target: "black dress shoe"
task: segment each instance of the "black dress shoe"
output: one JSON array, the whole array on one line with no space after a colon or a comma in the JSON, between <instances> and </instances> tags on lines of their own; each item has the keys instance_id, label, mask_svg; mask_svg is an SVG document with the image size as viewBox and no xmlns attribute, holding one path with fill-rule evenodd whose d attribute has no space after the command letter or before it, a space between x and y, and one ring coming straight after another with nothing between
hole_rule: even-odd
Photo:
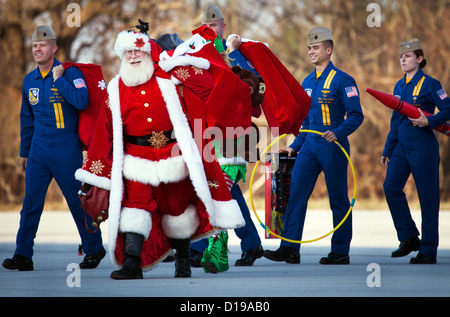
<instances>
[{"instance_id":1,"label":"black dress shoe","mask_svg":"<svg viewBox=\"0 0 450 317\"><path fill-rule=\"evenodd\" d=\"M350 262L350 260L349 255L342 255L331 252L332 253L329 253L327 257L322 257L319 262L321 264L349 264Z\"/></svg>"},{"instance_id":2,"label":"black dress shoe","mask_svg":"<svg viewBox=\"0 0 450 317\"><path fill-rule=\"evenodd\" d=\"M236 266L252 266L256 259L260 258L264 255L264 250L261 245L256 248L248 250L243 252L241 256L241 259L236 260L235 265Z\"/></svg>"},{"instance_id":3,"label":"black dress shoe","mask_svg":"<svg viewBox=\"0 0 450 317\"><path fill-rule=\"evenodd\" d=\"M90 255L86 255L83 260L80 264L80 268L83 269L92 269L97 267L106 254L106 250L102 247L102 249L98 252L96 254Z\"/></svg>"},{"instance_id":4,"label":"black dress shoe","mask_svg":"<svg viewBox=\"0 0 450 317\"><path fill-rule=\"evenodd\" d=\"M431 257L418 253L416 257L411 258L409 263L412 264L436 264L437 262L435 257Z\"/></svg>"},{"instance_id":5,"label":"black dress shoe","mask_svg":"<svg viewBox=\"0 0 450 317\"><path fill-rule=\"evenodd\" d=\"M4 260L2 264L6 269L24 271L32 271L34 270L33 261L29 258L19 255L15 255L11 258L8 258Z\"/></svg>"},{"instance_id":6,"label":"black dress shoe","mask_svg":"<svg viewBox=\"0 0 450 317\"><path fill-rule=\"evenodd\" d=\"M408 255L410 252L414 251L418 251L420 246L420 241L418 238L414 238L401 242L398 249L392 252L392 257L400 257Z\"/></svg>"},{"instance_id":7,"label":"black dress shoe","mask_svg":"<svg viewBox=\"0 0 450 317\"><path fill-rule=\"evenodd\" d=\"M300 256L299 251L293 248L284 246L280 246L280 248L275 251L265 250L263 254L265 258L266 258L273 261L285 261L286 263L295 264L299 264L300 262Z\"/></svg>"}]
</instances>

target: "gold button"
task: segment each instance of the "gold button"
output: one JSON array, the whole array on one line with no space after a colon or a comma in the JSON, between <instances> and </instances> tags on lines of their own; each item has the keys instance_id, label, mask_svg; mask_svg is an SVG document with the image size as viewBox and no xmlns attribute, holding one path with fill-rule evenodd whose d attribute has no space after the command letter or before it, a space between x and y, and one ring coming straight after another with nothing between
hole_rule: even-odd
<instances>
[{"instance_id":1,"label":"gold button","mask_svg":"<svg viewBox=\"0 0 450 317\"><path fill-rule=\"evenodd\" d=\"M149 107L149 103L145 103L144 105L145 107Z\"/></svg>"},{"instance_id":2,"label":"gold button","mask_svg":"<svg viewBox=\"0 0 450 317\"><path fill-rule=\"evenodd\" d=\"M152 122L152 118L147 118L148 123L149 122Z\"/></svg>"},{"instance_id":3,"label":"gold button","mask_svg":"<svg viewBox=\"0 0 450 317\"><path fill-rule=\"evenodd\" d=\"M141 93L143 95L147 94L146 93L145 90L142 90Z\"/></svg>"}]
</instances>

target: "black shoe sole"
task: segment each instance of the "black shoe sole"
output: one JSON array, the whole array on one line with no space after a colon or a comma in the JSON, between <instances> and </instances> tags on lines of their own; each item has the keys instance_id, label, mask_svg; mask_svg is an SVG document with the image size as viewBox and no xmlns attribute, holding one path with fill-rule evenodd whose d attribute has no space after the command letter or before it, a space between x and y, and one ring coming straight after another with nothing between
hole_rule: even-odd
<instances>
[{"instance_id":1,"label":"black shoe sole","mask_svg":"<svg viewBox=\"0 0 450 317\"><path fill-rule=\"evenodd\" d=\"M300 259L295 259L283 257L280 257L276 255L273 255L273 254L266 251L265 251L263 255L266 258L273 261L280 262L285 262L291 264L300 264Z\"/></svg>"},{"instance_id":2,"label":"black shoe sole","mask_svg":"<svg viewBox=\"0 0 450 317\"><path fill-rule=\"evenodd\" d=\"M218 273L218 270L216 266L211 262L204 262L203 261L202 266L210 272L208 273L212 273L214 274Z\"/></svg>"},{"instance_id":3,"label":"black shoe sole","mask_svg":"<svg viewBox=\"0 0 450 317\"><path fill-rule=\"evenodd\" d=\"M111 279L120 280L124 280L139 279L143 279L143 275L141 274L132 275L128 275L114 274L114 271L110 276Z\"/></svg>"}]
</instances>

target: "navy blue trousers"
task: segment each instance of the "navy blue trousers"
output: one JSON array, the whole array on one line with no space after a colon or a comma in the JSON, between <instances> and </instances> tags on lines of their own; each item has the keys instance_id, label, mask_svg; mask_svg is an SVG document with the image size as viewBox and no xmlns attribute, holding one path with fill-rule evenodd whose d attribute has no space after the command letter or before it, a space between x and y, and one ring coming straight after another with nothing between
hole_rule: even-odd
<instances>
[{"instance_id":1,"label":"navy blue trousers","mask_svg":"<svg viewBox=\"0 0 450 317\"><path fill-rule=\"evenodd\" d=\"M419 232L411 215L407 200L403 190L410 175L412 174L414 179L420 203L422 222L422 235L419 253L432 257L436 257L438 244L438 218L440 201L439 190L439 150L436 140L431 139L427 142L423 142L421 147L405 148L402 144L398 144L388 164L384 186L385 197L389 206L399 242L419 237Z\"/></svg>"},{"instance_id":2,"label":"navy blue trousers","mask_svg":"<svg viewBox=\"0 0 450 317\"><path fill-rule=\"evenodd\" d=\"M26 184L25 195L22 209L20 213L20 225L16 239L16 247L15 254L27 257L32 257L34 242L43 210L47 191L51 181L54 178L61 190L66 200L73 218L77 227L81 239L83 250L86 254L94 254L100 251L102 247L102 239L100 229L95 233L89 233L86 228L84 211L81 207L81 203L78 195L78 191L81 187L81 183L74 178L75 170L81 167L83 158L78 135L70 135L53 138L48 136L40 138L35 135L27 162L25 181ZM92 218L88 218L88 223L92 222Z\"/></svg>"},{"instance_id":3,"label":"navy blue trousers","mask_svg":"<svg viewBox=\"0 0 450 317\"><path fill-rule=\"evenodd\" d=\"M336 144L321 140L310 142L307 140L300 150L293 168L291 179L290 195L286 208L283 236L288 239L297 241L302 240L303 231L309 197L312 193L319 175L323 170L329 197L330 207L332 211L333 225L337 226L346 215L350 206L348 195L347 179L348 161L344 154ZM352 237L352 219L351 213L344 223L332 234L331 245L331 252L339 254L348 254ZM286 246L300 250L300 244L281 240L281 246ZM345 147L342 143L348 154L350 153L348 143ZM323 227L324 234L332 229ZM318 237L307 237L313 239Z\"/></svg>"}]
</instances>

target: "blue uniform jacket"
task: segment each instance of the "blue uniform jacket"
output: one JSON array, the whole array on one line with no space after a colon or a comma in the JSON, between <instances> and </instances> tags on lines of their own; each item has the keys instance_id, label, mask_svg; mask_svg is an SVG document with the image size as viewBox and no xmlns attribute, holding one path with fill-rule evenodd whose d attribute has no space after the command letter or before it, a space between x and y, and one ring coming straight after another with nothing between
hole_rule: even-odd
<instances>
[{"instance_id":1,"label":"blue uniform jacket","mask_svg":"<svg viewBox=\"0 0 450 317\"><path fill-rule=\"evenodd\" d=\"M318 79L316 76L316 71L314 71L304 79L302 85L305 90L312 99L310 110L303 124L302 129L308 129L323 132L330 130L335 133L339 143L343 145L348 143L347 136L354 132L362 123L364 118L360 103L359 92L356 83L352 77L337 68L330 62ZM289 147L298 152L303 144L306 138L321 139L320 135L300 133Z\"/></svg>"},{"instance_id":2,"label":"blue uniform jacket","mask_svg":"<svg viewBox=\"0 0 450 317\"><path fill-rule=\"evenodd\" d=\"M397 144L407 145L417 147L424 137L428 136L434 138L433 128L437 127L449 120L450 116L450 99L446 94L439 81L427 75L420 69L407 85L404 77L398 81L394 89L394 95L398 98L403 100L433 115L436 107L441 111L433 116L428 117L429 126L422 128L413 125L411 121L405 116L394 110L391 118L390 129L385 145L383 156L387 157L391 156Z\"/></svg>"},{"instance_id":3,"label":"blue uniform jacket","mask_svg":"<svg viewBox=\"0 0 450 317\"><path fill-rule=\"evenodd\" d=\"M78 133L78 111L86 108L89 102L89 97L88 92L83 74L77 67L71 67L67 68L62 76L55 81L53 79L53 75L51 70L43 79L38 67L26 75L23 83L22 94L22 101L20 117L21 133L20 157L27 157L30 151L31 143L34 136L46 138ZM52 68L61 64L56 58Z\"/></svg>"}]
</instances>

